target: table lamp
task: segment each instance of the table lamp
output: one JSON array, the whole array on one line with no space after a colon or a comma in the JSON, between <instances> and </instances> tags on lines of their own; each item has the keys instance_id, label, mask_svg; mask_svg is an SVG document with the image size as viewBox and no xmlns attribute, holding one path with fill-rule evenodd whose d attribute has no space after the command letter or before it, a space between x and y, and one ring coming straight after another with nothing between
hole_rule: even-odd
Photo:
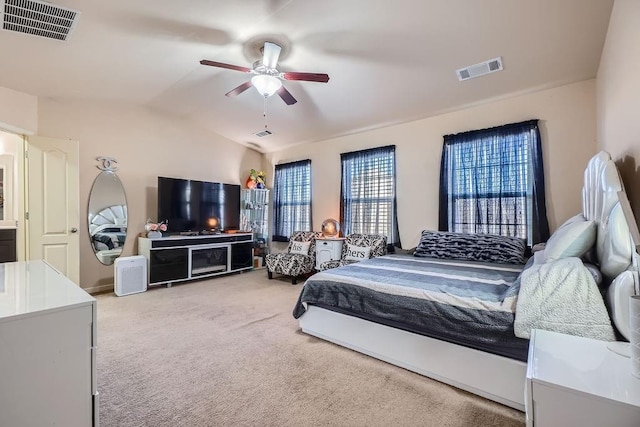
<instances>
[{"instance_id":1,"label":"table lamp","mask_svg":"<svg viewBox=\"0 0 640 427\"><path fill-rule=\"evenodd\" d=\"M323 221L321 229L323 237L338 237L340 230L340 224L337 220L329 218Z\"/></svg>"}]
</instances>

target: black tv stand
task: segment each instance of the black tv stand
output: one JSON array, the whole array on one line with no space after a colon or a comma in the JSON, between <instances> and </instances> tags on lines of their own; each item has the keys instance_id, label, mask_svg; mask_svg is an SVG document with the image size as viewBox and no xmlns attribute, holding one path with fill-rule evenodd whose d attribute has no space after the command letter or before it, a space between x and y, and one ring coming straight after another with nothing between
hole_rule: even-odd
<instances>
[{"instance_id":1,"label":"black tv stand","mask_svg":"<svg viewBox=\"0 0 640 427\"><path fill-rule=\"evenodd\" d=\"M154 239L150 239L142 237L138 237L138 254L145 256L147 260L149 286L166 284L169 288L173 283L253 269L253 233L243 233L227 234L221 233L206 235L178 235Z\"/></svg>"}]
</instances>

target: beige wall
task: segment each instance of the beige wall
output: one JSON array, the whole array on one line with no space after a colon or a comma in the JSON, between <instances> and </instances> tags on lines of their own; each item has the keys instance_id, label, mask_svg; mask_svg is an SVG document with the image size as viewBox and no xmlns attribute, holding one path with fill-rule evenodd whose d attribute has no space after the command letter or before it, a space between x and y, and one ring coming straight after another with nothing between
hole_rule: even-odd
<instances>
[{"instance_id":1,"label":"beige wall","mask_svg":"<svg viewBox=\"0 0 640 427\"><path fill-rule=\"evenodd\" d=\"M640 56L637 51L640 44L640 26L637 21L640 16L640 2L636 0L615 0L606 40L597 77L597 132L599 148L609 152L617 163L627 190L636 217L640 219L640 79L638 73L640 66Z\"/></svg>"},{"instance_id":2,"label":"beige wall","mask_svg":"<svg viewBox=\"0 0 640 427\"><path fill-rule=\"evenodd\" d=\"M422 229L438 229L438 196L440 161L443 135L484 128L536 118L540 120L546 175L548 217L552 230L565 219L581 211L582 174L587 161L596 151L595 100L595 80L582 82L498 101L459 111L404 124L299 146L266 155L266 167L272 177L275 164L308 158L312 160L313 221L315 230L319 230L323 220L330 217L339 218L340 176L340 153L395 143L397 160L398 216L402 243L405 248L416 246Z\"/></svg>"},{"instance_id":3,"label":"beige wall","mask_svg":"<svg viewBox=\"0 0 640 427\"><path fill-rule=\"evenodd\" d=\"M197 126L181 118L165 116L146 108L113 104L103 104L76 102L61 102L45 99L39 99L39 134L43 136L78 140L80 148L80 178L81 234L80 283L83 288L110 287L113 282L113 267L101 265L94 255L90 245L87 227L87 207L90 189L98 173L96 157L101 156L115 157L118 161L118 174L126 191L129 219L129 231L124 250L124 256L137 254L137 236L142 230L148 217L156 221L157 197L157 175L241 184L251 168L259 167L262 161L261 154Z\"/></svg>"},{"instance_id":4,"label":"beige wall","mask_svg":"<svg viewBox=\"0 0 640 427\"><path fill-rule=\"evenodd\" d=\"M37 97L27 94L6 88L0 86L0 128L19 134L36 134L38 129L38 122L37 109L38 101Z\"/></svg>"}]
</instances>

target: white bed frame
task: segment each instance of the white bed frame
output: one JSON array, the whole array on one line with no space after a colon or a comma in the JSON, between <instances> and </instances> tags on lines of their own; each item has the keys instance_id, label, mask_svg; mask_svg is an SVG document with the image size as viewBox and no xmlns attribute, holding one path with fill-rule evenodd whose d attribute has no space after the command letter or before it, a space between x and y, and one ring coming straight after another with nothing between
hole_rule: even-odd
<instances>
[{"instance_id":1,"label":"white bed frame","mask_svg":"<svg viewBox=\"0 0 640 427\"><path fill-rule=\"evenodd\" d=\"M300 317L299 323L303 332L368 355L522 411L525 411L524 401L526 370L526 363L420 335L314 306L309 305L305 314ZM628 328L628 298L638 286L637 255L629 233L629 228L617 198L625 194L615 165L607 153L601 152L592 158L585 171L585 184L583 190L583 213L586 218L595 220L598 225L597 253L602 270L610 277L617 277L609 292L616 295L610 301L618 315L613 317L619 329Z\"/></svg>"}]
</instances>

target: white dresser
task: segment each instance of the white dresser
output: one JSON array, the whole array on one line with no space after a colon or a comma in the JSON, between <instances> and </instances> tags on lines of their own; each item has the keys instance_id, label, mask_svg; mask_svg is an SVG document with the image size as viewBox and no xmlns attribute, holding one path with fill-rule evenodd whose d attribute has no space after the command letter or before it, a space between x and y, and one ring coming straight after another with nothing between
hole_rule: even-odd
<instances>
[{"instance_id":1,"label":"white dresser","mask_svg":"<svg viewBox=\"0 0 640 427\"><path fill-rule=\"evenodd\" d=\"M340 260L341 256L343 243L345 239L338 237L333 238L320 238L316 239L316 269L319 270L319 265L326 261L336 260Z\"/></svg>"},{"instance_id":2,"label":"white dresser","mask_svg":"<svg viewBox=\"0 0 640 427\"><path fill-rule=\"evenodd\" d=\"M81 427L98 425L98 397L96 375L96 300L77 285L42 260L0 264L0 426L50 426Z\"/></svg>"},{"instance_id":3,"label":"white dresser","mask_svg":"<svg viewBox=\"0 0 640 427\"><path fill-rule=\"evenodd\" d=\"M626 427L640 427L640 380L631 374L630 359L619 355L609 350L606 342L541 330L534 330L530 342L527 372L525 399L527 426L544 427L566 426L595 427L607 426Z\"/></svg>"}]
</instances>

